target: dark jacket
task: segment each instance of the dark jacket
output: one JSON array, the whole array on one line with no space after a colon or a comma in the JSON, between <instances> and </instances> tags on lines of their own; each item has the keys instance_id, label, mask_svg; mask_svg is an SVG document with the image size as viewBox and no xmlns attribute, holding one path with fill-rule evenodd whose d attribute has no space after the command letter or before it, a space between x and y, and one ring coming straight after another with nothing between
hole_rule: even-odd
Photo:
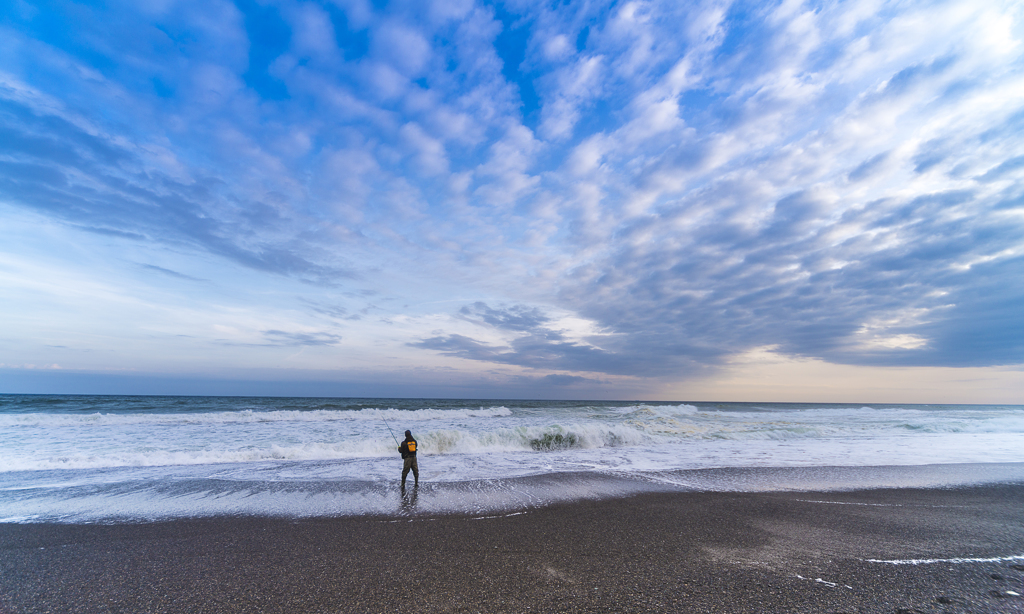
<instances>
[{"instance_id":1,"label":"dark jacket","mask_svg":"<svg viewBox=\"0 0 1024 614\"><path fill-rule=\"evenodd\" d=\"M401 444L398 449L403 459L412 457L416 457L417 443L415 439L410 436L405 439ZM411 442L412 446L409 445Z\"/></svg>"}]
</instances>

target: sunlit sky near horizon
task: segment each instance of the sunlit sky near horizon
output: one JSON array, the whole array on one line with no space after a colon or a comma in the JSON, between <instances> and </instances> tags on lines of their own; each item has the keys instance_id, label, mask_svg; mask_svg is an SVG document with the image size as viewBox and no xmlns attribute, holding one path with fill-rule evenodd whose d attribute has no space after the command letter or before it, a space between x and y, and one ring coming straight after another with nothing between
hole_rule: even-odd
<instances>
[{"instance_id":1,"label":"sunlit sky near horizon","mask_svg":"<svg viewBox=\"0 0 1024 614\"><path fill-rule=\"evenodd\" d=\"M1024 403L1024 5L1017 1L891 2L571 2L178 0L79 2L10 0L0 10L0 392L235 394L712 400Z\"/></svg>"}]
</instances>

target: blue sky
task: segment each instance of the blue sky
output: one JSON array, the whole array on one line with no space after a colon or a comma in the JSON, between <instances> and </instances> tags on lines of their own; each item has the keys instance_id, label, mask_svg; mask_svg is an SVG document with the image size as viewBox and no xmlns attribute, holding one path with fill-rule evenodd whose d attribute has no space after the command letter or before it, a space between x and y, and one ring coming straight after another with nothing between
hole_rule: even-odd
<instances>
[{"instance_id":1,"label":"blue sky","mask_svg":"<svg viewBox=\"0 0 1024 614\"><path fill-rule=\"evenodd\" d=\"M93 3L9 1L0 8L0 388L12 392L72 392L939 402L1024 402L1024 10L1019 2L589 2L551 3L164 0Z\"/></svg>"}]
</instances>

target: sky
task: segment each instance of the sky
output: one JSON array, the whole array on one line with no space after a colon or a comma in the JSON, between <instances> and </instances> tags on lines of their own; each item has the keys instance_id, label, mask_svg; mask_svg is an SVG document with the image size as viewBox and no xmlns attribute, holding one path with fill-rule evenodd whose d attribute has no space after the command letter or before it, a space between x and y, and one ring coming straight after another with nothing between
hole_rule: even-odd
<instances>
[{"instance_id":1,"label":"sky","mask_svg":"<svg viewBox=\"0 0 1024 614\"><path fill-rule=\"evenodd\" d=\"M0 392L942 403L1024 403L1024 4L1013 0L800 2L634 1L519 2L322 0L144 0L93 2L8 0L0 12Z\"/></svg>"}]
</instances>

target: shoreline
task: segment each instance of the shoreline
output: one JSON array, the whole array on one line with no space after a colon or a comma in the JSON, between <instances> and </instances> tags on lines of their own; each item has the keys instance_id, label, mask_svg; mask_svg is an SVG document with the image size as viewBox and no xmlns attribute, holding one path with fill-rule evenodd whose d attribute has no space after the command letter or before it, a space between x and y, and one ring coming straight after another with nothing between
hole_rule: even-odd
<instances>
[{"instance_id":1,"label":"shoreline","mask_svg":"<svg viewBox=\"0 0 1024 614\"><path fill-rule=\"evenodd\" d=\"M232 516L120 524L0 524L0 612L397 612L411 609L444 612L1024 612L1024 502L1024 484L1006 483L952 488L898 488L833 491L767 492L654 492L607 499L561 502L522 511L493 514L428 514L291 519Z\"/></svg>"},{"instance_id":2,"label":"shoreline","mask_svg":"<svg viewBox=\"0 0 1024 614\"><path fill-rule=\"evenodd\" d=\"M140 468L131 467L96 470L57 470L41 472L10 472L0 474L0 523L66 523L157 522L166 520L222 517L309 518L439 514L494 514L537 509L556 504L620 498L647 493L844 491L889 488L943 488L1000 483L1024 484L1024 463L979 463L867 466L726 467L624 473L592 471L551 473L514 477L456 481L435 480L427 469L415 498L400 495L397 466L392 480L362 481L329 478L333 471L330 461L295 461L257 467L235 465ZM295 475L315 477L296 480ZM242 477L225 477L242 472Z\"/></svg>"}]
</instances>

